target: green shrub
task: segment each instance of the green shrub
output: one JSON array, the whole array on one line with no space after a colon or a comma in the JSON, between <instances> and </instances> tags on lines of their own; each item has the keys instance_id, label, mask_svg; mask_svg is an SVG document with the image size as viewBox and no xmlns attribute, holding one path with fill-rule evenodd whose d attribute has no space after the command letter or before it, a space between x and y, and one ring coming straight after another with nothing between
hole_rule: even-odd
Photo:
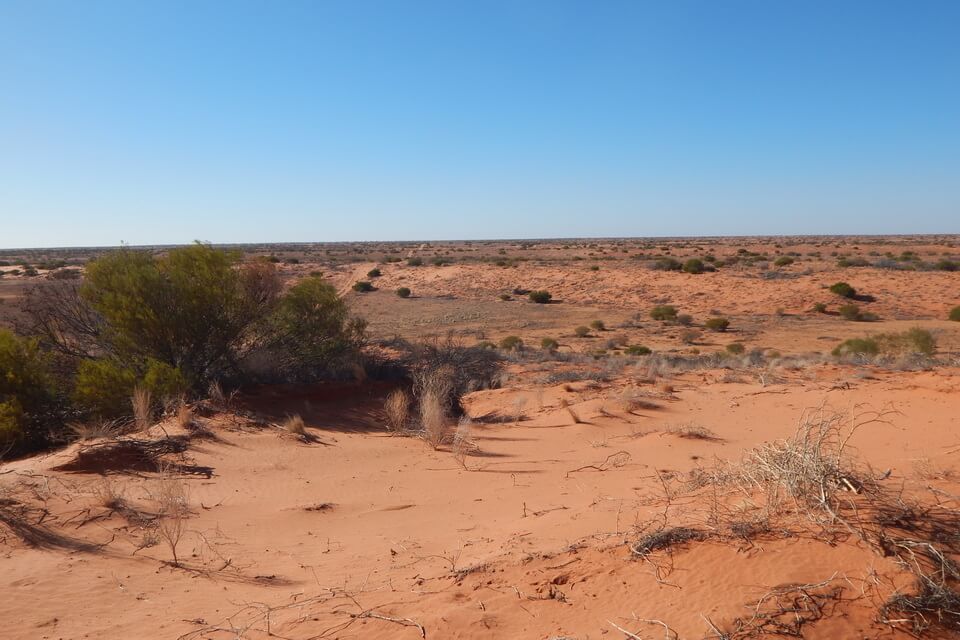
<instances>
[{"instance_id":1,"label":"green shrub","mask_svg":"<svg viewBox=\"0 0 960 640\"><path fill-rule=\"evenodd\" d=\"M699 274L703 273L705 269L703 261L699 259L695 258L688 259L683 265L682 269L684 272L692 274Z\"/></svg>"},{"instance_id":2,"label":"green shrub","mask_svg":"<svg viewBox=\"0 0 960 640\"><path fill-rule=\"evenodd\" d=\"M545 304L549 303L552 299L552 294L544 290L539 290L528 292L529 300L535 303L541 304Z\"/></svg>"},{"instance_id":3,"label":"green shrub","mask_svg":"<svg viewBox=\"0 0 960 640\"><path fill-rule=\"evenodd\" d=\"M823 314L827 312L827 304L819 302L813 305L812 310L813 312Z\"/></svg>"},{"instance_id":4,"label":"green shrub","mask_svg":"<svg viewBox=\"0 0 960 640\"><path fill-rule=\"evenodd\" d=\"M368 281L356 281L352 287L352 291L364 293L374 291L373 285Z\"/></svg>"},{"instance_id":5,"label":"green shrub","mask_svg":"<svg viewBox=\"0 0 960 640\"><path fill-rule=\"evenodd\" d=\"M868 338L856 338L846 340L832 350L833 356L856 355L875 355L879 353L879 346L875 340Z\"/></svg>"},{"instance_id":6,"label":"green shrub","mask_svg":"<svg viewBox=\"0 0 960 640\"><path fill-rule=\"evenodd\" d=\"M650 310L650 317L655 320L664 321L671 321L676 320L678 312L674 306L670 305L659 305Z\"/></svg>"},{"instance_id":7,"label":"green shrub","mask_svg":"<svg viewBox=\"0 0 960 640\"><path fill-rule=\"evenodd\" d=\"M153 399L163 402L175 399L186 393L189 388L188 382L180 370L166 363L151 359L147 363L141 386L150 393Z\"/></svg>"},{"instance_id":8,"label":"green shrub","mask_svg":"<svg viewBox=\"0 0 960 640\"><path fill-rule=\"evenodd\" d=\"M21 449L32 447L45 436L43 428L45 414L51 410L54 399L53 386L46 358L40 350L36 340L20 338L8 330L0 328L0 446Z\"/></svg>"},{"instance_id":9,"label":"green shrub","mask_svg":"<svg viewBox=\"0 0 960 640\"><path fill-rule=\"evenodd\" d=\"M852 286L845 282L838 282L830 286L829 290L836 295L846 298L854 298L856 295L856 291Z\"/></svg>"},{"instance_id":10,"label":"green shrub","mask_svg":"<svg viewBox=\"0 0 960 640\"><path fill-rule=\"evenodd\" d=\"M82 361L77 369L72 397L74 403L84 411L105 420L131 414L130 398L137 383L137 375L132 369L123 366L112 360L100 359Z\"/></svg>"},{"instance_id":11,"label":"green shrub","mask_svg":"<svg viewBox=\"0 0 960 640\"><path fill-rule=\"evenodd\" d=\"M774 266L781 267L788 266L794 263L794 259L788 256L781 256L774 261Z\"/></svg>"},{"instance_id":12,"label":"green shrub","mask_svg":"<svg viewBox=\"0 0 960 640\"><path fill-rule=\"evenodd\" d=\"M381 270L378 268L374 268L367 272L367 277L372 278L380 277L382 274Z\"/></svg>"},{"instance_id":13,"label":"green shrub","mask_svg":"<svg viewBox=\"0 0 960 640\"><path fill-rule=\"evenodd\" d=\"M599 271L600 267L597 265L593 265L589 267L591 271Z\"/></svg>"},{"instance_id":14,"label":"green shrub","mask_svg":"<svg viewBox=\"0 0 960 640\"><path fill-rule=\"evenodd\" d=\"M365 338L366 322L358 318L351 318L346 304L332 285L318 278L305 278L289 289L268 319L269 329L263 336L264 344L276 362L269 374L280 379L309 380L326 373L352 356Z\"/></svg>"},{"instance_id":15,"label":"green shrub","mask_svg":"<svg viewBox=\"0 0 960 640\"><path fill-rule=\"evenodd\" d=\"M734 342L726 345L725 349L727 353L734 355L742 355L745 351L745 347L742 343Z\"/></svg>"},{"instance_id":16,"label":"green shrub","mask_svg":"<svg viewBox=\"0 0 960 640\"><path fill-rule=\"evenodd\" d=\"M682 269L682 264L674 258L662 257L654 261L650 266L651 269L661 271L678 271Z\"/></svg>"},{"instance_id":17,"label":"green shrub","mask_svg":"<svg viewBox=\"0 0 960 640\"><path fill-rule=\"evenodd\" d=\"M860 319L861 311L857 305L853 304L846 304L840 306L838 310L840 316L847 320L855 321Z\"/></svg>"},{"instance_id":18,"label":"green shrub","mask_svg":"<svg viewBox=\"0 0 960 640\"><path fill-rule=\"evenodd\" d=\"M705 327L713 331L722 332L726 331L730 325L730 321L728 319L720 317L711 317L704 324Z\"/></svg>"},{"instance_id":19,"label":"green shrub","mask_svg":"<svg viewBox=\"0 0 960 640\"><path fill-rule=\"evenodd\" d=\"M512 351L520 350L523 346L523 342L521 338L514 335L509 335L500 340L499 345L501 349Z\"/></svg>"},{"instance_id":20,"label":"green shrub","mask_svg":"<svg viewBox=\"0 0 960 640\"><path fill-rule=\"evenodd\" d=\"M677 323L683 326L691 326L694 320L693 316L689 314L679 314L676 318Z\"/></svg>"},{"instance_id":21,"label":"green shrub","mask_svg":"<svg viewBox=\"0 0 960 640\"><path fill-rule=\"evenodd\" d=\"M952 321L956 321L960 322L960 306L952 308L948 315L948 319Z\"/></svg>"},{"instance_id":22,"label":"green shrub","mask_svg":"<svg viewBox=\"0 0 960 640\"><path fill-rule=\"evenodd\" d=\"M601 320L595 320L590 323L591 328L597 331L606 331L605 323Z\"/></svg>"},{"instance_id":23,"label":"green shrub","mask_svg":"<svg viewBox=\"0 0 960 640\"><path fill-rule=\"evenodd\" d=\"M624 354L637 356L648 355L653 352L648 347L641 345L630 345L624 350Z\"/></svg>"},{"instance_id":24,"label":"green shrub","mask_svg":"<svg viewBox=\"0 0 960 640\"><path fill-rule=\"evenodd\" d=\"M407 259L407 265L414 267L422 266L423 262L422 258L418 257L412 257Z\"/></svg>"},{"instance_id":25,"label":"green shrub","mask_svg":"<svg viewBox=\"0 0 960 640\"><path fill-rule=\"evenodd\" d=\"M876 335L875 339L883 353L913 353L931 356L936 352L936 339L929 331L916 327L900 333L889 333Z\"/></svg>"},{"instance_id":26,"label":"green shrub","mask_svg":"<svg viewBox=\"0 0 960 640\"><path fill-rule=\"evenodd\" d=\"M919 354L930 356L936 352L936 340L929 331L917 327L904 332L881 334L872 337L849 339L837 346L832 352L834 356L855 355L902 354Z\"/></svg>"},{"instance_id":27,"label":"green shrub","mask_svg":"<svg viewBox=\"0 0 960 640\"><path fill-rule=\"evenodd\" d=\"M574 329L575 336L580 338L584 338L590 335L590 328L586 326L579 326Z\"/></svg>"},{"instance_id":28,"label":"green shrub","mask_svg":"<svg viewBox=\"0 0 960 640\"><path fill-rule=\"evenodd\" d=\"M552 338L544 337L541 341L541 349L548 351L555 351L559 346L558 341Z\"/></svg>"},{"instance_id":29,"label":"green shrub","mask_svg":"<svg viewBox=\"0 0 960 640\"><path fill-rule=\"evenodd\" d=\"M402 298L409 298L411 294L411 290L407 287L399 287L396 291L397 295Z\"/></svg>"}]
</instances>

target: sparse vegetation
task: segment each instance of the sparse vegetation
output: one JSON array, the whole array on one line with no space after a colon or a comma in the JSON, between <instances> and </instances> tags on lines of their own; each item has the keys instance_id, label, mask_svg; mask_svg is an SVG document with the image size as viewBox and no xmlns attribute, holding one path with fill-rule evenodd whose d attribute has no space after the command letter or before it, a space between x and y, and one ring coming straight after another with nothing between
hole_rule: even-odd
<instances>
[{"instance_id":1,"label":"sparse vegetation","mask_svg":"<svg viewBox=\"0 0 960 640\"><path fill-rule=\"evenodd\" d=\"M829 287L829 290L836 295L845 298L851 299L857 296L857 292L852 286L845 282L837 282Z\"/></svg>"},{"instance_id":2,"label":"sparse vegetation","mask_svg":"<svg viewBox=\"0 0 960 640\"><path fill-rule=\"evenodd\" d=\"M541 290L536 291L532 291L528 293L529 299L531 301L538 304L546 304L552 301L552 295L547 291Z\"/></svg>"},{"instance_id":3,"label":"sparse vegetation","mask_svg":"<svg viewBox=\"0 0 960 640\"><path fill-rule=\"evenodd\" d=\"M378 268L374 268L367 272L367 277L372 278L376 278L381 276L382 274L381 270Z\"/></svg>"},{"instance_id":4,"label":"sparse vegetation","mask_svg":"<svg viewBox=\"0 0 960 640\"><path fill-rule=\"evenodd\" d=\"M523 340L518 336L510 335L501 339L499 343L499 347L504 350L511 351L516 351L522 349L523 345Z\"/></svg>"},{"instance_id":5,"label":"sparse vegetation","mask_svg":"<svg viewBox=\"0 0 960 640\"><path fill-rule=\"evenodd\" d=\"M593 320L590 324L590 328L596 331L605 331L606 329L605 323L601 320Z\"/></svg>"},{"instance_id":6,"label":"sparse vegetation","mask_svg":"<svg viewBox=\"0 0 960 640\"><path fill-rule=\"evenodd\" d=\"M580 325L582 326L577 326L574 330L574 335L579 338L587 338L590 334L590 328L586 326Z\"/></svg>"},{"instance_id":7,"label":"sparse vegetation","mask_svg":"<svg viewBox=\"0 0 960 640\"><path fill-rule=\"evenodd\" d=\"M394 433L403 433L406 429L410 411L411 402L409 394L404 389L396 389L387 396L384 405L384 410L387 420L387 426L390 431Z\"/></svg>"},{"instance_id":8,"label":"sparse vegetation","mask_svg":"<svg viewBox=\"0 0 960 640\"><path fill-rule=\"evenodd\" d=\"M411 296L411 292L410 288L406 287L399 287L396 291L397 296L401 298L408 298Z\"/></svg>"},{"instance_id":9,"label":"sparse vegetation","mask_svg":"<svg viewBox=\"0 0 960 640\"><path fill-rule=\"evenodd\" d=\"M952 308L948 315L948 319L952 321L956 321L960 322L960 306Z\"/></svg>"},{"instance_id":10,"label":"sparse vegetation","mask_svg":"<svg viewBox=\"0 0 960 640\"><path fill-rule=\"evenodd\" d=\"M704 325L708 330L719 332L725 332L728 328L731 322L727 319L722 317L714 317L707 319Z\"/></svg>"},{"instance_id":11,"label":"sparse vegetation","mask_svg":"<svg viewBox=\"0 0 960 640\"><path fill-rule=\"evenodd\" d=\"M678 311L674 306L668 305L659 305L650 310L650 317L655 320L662 321L674 321L677 319Z\"/></svg>"},{"instance_id":12,"label":"sparse vegetation","mask_svg":"<svg viewBox=\"0 0 960 640\"><path fill-rule=\"evenodd\" d=\"M544 337L541 341L541 349L548 351L554 351L559 348L559 344L557 340L548 337Z\"/></svg>"},{"instance_id":13,"label":"sparse vegetation","mask_svg":"<svg viewBox=\"0 0 960 640\"><path fill-rule=\"evenodd\" d=\"M652 353L651 349L645 346L641 345L631 345L624 348L624 353L628 355L637 356L648 355Z\"/></svg>"},{"instance_id":14,"label":"sparse vegetation","mask_svg":"<svg viewBox=\"0 0 960 640\"><path fill-rule=\"evenodd\" d=\"M353 291L362 293L371 292L375 290L374 286L368 281L358 281L353 284L351 288Z\"/></svg>"}]
</instances>

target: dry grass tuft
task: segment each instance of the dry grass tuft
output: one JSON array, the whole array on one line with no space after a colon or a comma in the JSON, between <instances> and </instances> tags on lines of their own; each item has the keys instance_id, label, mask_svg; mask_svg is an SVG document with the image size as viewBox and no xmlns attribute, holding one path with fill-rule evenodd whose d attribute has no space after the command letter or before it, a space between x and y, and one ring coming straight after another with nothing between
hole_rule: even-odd
<instances>
[{"instance_id":1,"label":"dry grass tuft","mask_svg":"<svg viewBox=\"0 0 960 640\"><path fill-rule=\"evenodd\" d=\"M306 430L306 426L302 418L299 414L295 414L287 417L281 424L281 427L287 432L303 439L307 438L308 434Z\"/></svg>"},{"instance_id":2,"label":"dry grass tuft","mask_svg":"<svg viewBox=\"0 0 960 640\"><path fill-rule=\"evenodd\" d=\"M152 406L152 396L149 390L137 386L134 390L131 396L131 403L133 412L135 431L144 432L148 430L152 424L153 415Z\"/></svg>"},{"instance_id":3,"label":"dry grass tuft","mask_svg":"<svg viewBox=\"0 0 960 640\"><path fill-rule=\"evenodd\" d=\"M181 401L178 405L176 411L175 418L177 426L185 430L190 430L194 425L194 414L192 409L185 401Z\"/></svg>"},{"instance_id":4,"label":"dry grass tuft","mask_svg":"<svg viewBox=\"0 0 960 640\"><path fill-rule=\"evenodd\" d=\"M409 394L404 389L396 389L389 394L386 399L384 405L388 429L394 433L401 433L406 430L409 417L411 402Z\"/></svg>"},{"instance_id":5,"label":"dry grass tuft","mask_svg":"<svg viewBox=\"0 0 960 640\"><path fill-rule=\"evenodd\" d=\"M82 423L68 423L67 427L77 441L84 441L102 438L115 438L123 434L126 430L125 425L122 421L112 420L101 420Z\"/></svg>"},{"instance_id":6,"label":"dry grass tuft","mask_svg":"<svg viewBox=\"0 0 960 640\"><path fill-rule=\"evenodd\" d=\"M428 390L420 399L419 407L422 438L435 450L441 446L447 438L448 432L448 417L441 400L442 396Z\"/></svg>"},{"instance_id":7,"label":"dry grass tuft","mask_svg":"<svg viewBox=\"0 0 960 640\"><path fill-rule=\"evenodd\" d=\"M471 440L471 432L473 424L472 420L467 416L463 416L458 423L457 427L454 434L452 448L455 459L459 465L465 469L467 468L466 461L467 456L478 449L477 445Z\"/></svg>"}]
</instances>

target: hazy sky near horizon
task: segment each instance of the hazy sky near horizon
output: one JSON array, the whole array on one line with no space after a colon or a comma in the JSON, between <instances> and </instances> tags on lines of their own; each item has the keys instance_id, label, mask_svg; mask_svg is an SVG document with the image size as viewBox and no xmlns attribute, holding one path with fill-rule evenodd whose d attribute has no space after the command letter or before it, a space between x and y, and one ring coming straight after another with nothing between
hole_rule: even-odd
<instances>
[{"instance_id":1,"label":"hazy sky near horizon","mask_svg":"<svg viewBox=\"0 0 960 640\"><path fill-rule=\"evenodd\" d=\"M183 243L188 241L249 242L611 236L887 233L957 233L960 226L960 2L865 0L790 2L764 0L504 1L107 1L0 0L0 247Z\"/></svg>"}]
</instances>

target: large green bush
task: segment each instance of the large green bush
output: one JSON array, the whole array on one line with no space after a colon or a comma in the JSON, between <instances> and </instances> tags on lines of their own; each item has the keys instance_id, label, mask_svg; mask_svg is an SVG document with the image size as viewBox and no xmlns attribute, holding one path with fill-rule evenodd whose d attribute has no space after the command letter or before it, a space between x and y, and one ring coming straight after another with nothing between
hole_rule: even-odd
<instances>
[{"instance_id":1,"label":"large green bush","mask_svg":"<svg viewBox=\"0 0 960 640\"><path fill-rule=\"evenodd\" d=\"M107 253L89 264L83 285L63 281L40 286L29 293L24 307L33 319L33 328L52 348L82 369L73 396L97 412L119 404L118 397L99 400L92 397L92 382L109 374L117 381L133 379L135 385L158 386L151 390L157 400L181 385L202 392L212 380L283 379L288 375L299 379L326 371L334 360L353 351L364 333L362 323L349 318L345 305L331 286L318 277L307 277L284 293L274 264L264 260L241 263L239 254L197 244L160 255L128 249ZM79 364L91 360L99 364Z\"/></svg>"},{"instance_id":2,"label":"large green bush","mask_svg":"<svg viewBox=\"0 0 960 640\"><path fill-rule=\"evenodd\" d=\"M960 306L952 308L948 315L948 319L952 321L956 321L960 322Z\"/></svg>"}]
</instances>

